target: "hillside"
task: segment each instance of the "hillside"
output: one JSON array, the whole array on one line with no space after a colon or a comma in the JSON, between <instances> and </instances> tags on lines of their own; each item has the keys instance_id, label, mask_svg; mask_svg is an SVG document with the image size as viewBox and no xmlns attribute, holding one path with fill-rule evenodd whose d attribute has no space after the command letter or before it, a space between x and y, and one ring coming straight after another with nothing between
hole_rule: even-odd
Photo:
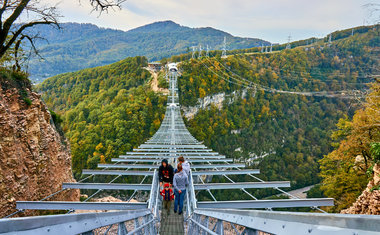
<instances>
[{"instance_id":1,"label":"hillside","mask_svg":"<svg viewBox=\"0 0 380 235\"><path fill-rule=\"evenodd\" d=\"M344 118L340 119L337 125L338 129L331 135L334 142L334 150L329 153L320 160L320 164L322 180L321 188L327 197L332 197L336 199L336 204L332 211L338 211L350 207L346 210L342 213L368 214L380 214L380 149L380 114L379 110L380 104L380 79L371 86L370 91L363 103L361 108L357 110L352 118Z\"/></svg>"},{"instance_id":2,"label":"hillside","mask_svg":"<svg viewBox=\"0 0 380 235\"><path fill-rule=\"evenodd\" d=\"M338 120L346 115L352 116L355 110L355 102L349 99L264 92L229 82L227 76L243 77L253 83L280 90L297 91L334 91L358 89L367 89L365 83L372 80L366 75L373 74L378 62L373 57L374 49L378 42L378 30L334 41L331 46L319 47L307 50L301 47L274 53L230 56L224 61L218 57L187 61L181 64L182 76L179 81L181 104L188 108L199 109L186 122L193 135L204 143L217 151L261 169L264 180L292 180L292 188L298 188L320 182L318 160L332 150L330 136ZM137 57L126 59L111 65L87 69L72 73L62 74L46 80L38 86L47 104L63 116L65 131L72 144L73 166L78 178L82 168L94 168L98 162L104 162L137 146L154 133L163 117L164 106L166 98L160 94L150 91L148 83L151 74L141 68L147 64L146 58ZM219 104L200 107L200 101L219 100ZM255 196L263 197L268 195L269 191L254 191ZM331 94L342 95L336 92ZM215 95L221 98L214 99Z\"/></svg>"},{"instance_id":3,"label":"hillside","mask_svg":"<svg viewBox=\"0 0 380 235\"><path fill-rule=\"evenodd\" d=\"M189 61L181 64L183 75L179 82L179 87L181 92L180 101L184 106L184 115L188 114L187 126L193 135L217 151L253 165L258 165L262 172L264 180L291 180L294 189L320 182L318 160L333 149L330 136L340 118L353 115L356 108L359 108L355 95L346 91L369 89L364 83L374 81L367 75L378 74L379 62L377 56L379 41L379 28L368 32L335 41L329 46L325 44L315 45L313 49L306 50L302 47L271 53L238 54L223 60L216 58ZM305 91L317 92L324 91L342 91L340 92L327 92L320 96L301 95ZM247 83L257 84L256 88L247 88ZM259 87L267 87L265 91ZM205 108L205 103L210 103ZM269 88L274 92L268 92Z\"/></svg>"},{"instance_id":4,"label":"hillside","mask_svg":"<svg viewBox=\"0 0 380 235\"><path fill-rule=\"evenodd\" d=\"M15 207L16 201L38 201L51 194L61 190L61 184L64 182L74 182L71 169L71 162L70 145L59 128L59 124L54 113L50 113L38 94L33 92L25 75L11 72L1 67L0 72L0 150L1 157L0 162L0 218L15 212ZM79 190L68 190L53 197L56 200L79 200ZM40 213L38 211L28 211L18 215L35 215Z\"/></svg>"},{"instance_id":5,"label":"hillside","mask_svg":"<svg viewBox=\"0 0 380 235\"><path fill-rule=\"evenodd\" d=\"M182 26L171 21L164 21L150 24L127 31L100 28L91 24L65 23L61 24L62 30L58 30L50 26L35 26L34 31L39 32L39 36L47 40L38 40L37 46L41 51L41 55L44 59L35 58L30 61L28 70L33 80L38 82L48 77L67 72L109 64L123 59L127 57L138 56L145 56L150 60L159 60L162 58L188 51L192 46L207 45L213 49L220 49L224 37L226 37L228 49L236 49L249 48L261 45L261 44L268 45L268 42L259 39L235 37L225 32L208 27L206 28L193 28Z\"/></svg>"}]
</instances>

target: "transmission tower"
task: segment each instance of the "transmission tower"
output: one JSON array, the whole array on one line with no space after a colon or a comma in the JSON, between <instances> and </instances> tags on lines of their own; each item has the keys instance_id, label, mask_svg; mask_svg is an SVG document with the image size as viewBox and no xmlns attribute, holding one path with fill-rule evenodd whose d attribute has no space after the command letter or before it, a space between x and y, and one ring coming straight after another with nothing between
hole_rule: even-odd
<instances>
[{"instance_id":1,"label":"transmission tower","mask_svg":"<svg viewBox=\"0 0 380 235\"><path fill-rule=\"evenodd\" d=\"M291 35L289 35L288 38L288 42L286 46L286 49L291 49L291 44L290 43L291 39Z\"/></svg>"},{"instance_id":2,"label":"transmission tower","mask_svg":"<svg viewBox=\"0 0 380 235\"><path fill-rule=\"evenodd\" d=\"M194 46L192 46L192 59L196 59L195 58L196 47Z\"/></svg>"},{"instance_id":3,"label":"transmission tower","mask_svg":"<svg viewBox=\"0 0 380 235\"><path fill-rule=\"evenodd\" d=\"M202 54L202 50L203 50L201 45L199 45L199 51L198 58L201 58Z\"/></svg>"},{"instance_id":4,"label":"transmission tower","mask_svg":"<svg viewBox=\"0 0 380 235\"><path fill-rule=\"evenodd\" d=\"M328 45L330 46L332 41L332 35L330 33L328 41Z\"/></svg>"},{"instance_id":5,"label":"transmission tower","mask_svg":"<svg viewBox=\"0 0 380 235\"><path fill-rule=\"evenodd\" d=\"M209 47L210 46L206 45L206 57L209 57Z\"/></svg>"},{"instance_id":6,"label":"transmission tower","mask_svg":"<svg viewBox=\"0 0 380 235\"><path fill-rule=\"evenodd\" d=\"M226 49L227 51L226 46L226 37L224 37L223 46L222 50L222 54L221 58L227 58L226 53Z\"/></svg>"}]
</instances>

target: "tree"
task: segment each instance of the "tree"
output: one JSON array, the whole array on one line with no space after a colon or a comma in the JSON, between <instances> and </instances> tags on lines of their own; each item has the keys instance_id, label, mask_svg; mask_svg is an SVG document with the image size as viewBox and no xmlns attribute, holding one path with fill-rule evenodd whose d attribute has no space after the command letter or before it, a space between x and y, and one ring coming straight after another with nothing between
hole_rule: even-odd
<instances>
[{"instance_id":1,"label":"tree","mask_svg":"<svg viewBox=\"0 0 380 235\"><path fill-rule=\"evenodd\" d=\"M57 20L59 16L55 6L45 6L41 4L41 1L37 0L3 0L0 10L0 58L2 58L11 47L15 46L15 56L17 56L17 51L20 46L21 41L25 40L29 41L34 51L38 53L34 45L34 40L38 38L38 35L31 35L27 33L28 29L36 25L47 24L52 24L59 27ZM16 24L16 20L23 19L25 23ZM16 65L18 62L16 58Z\"/></svg>"},{"instance_id":2,"label":"tree","mask_svg":"<svg viewBox=\"0 0 380 235\"><path fill-rule=\"evenodd\" d=\"M38 51L35 46L35 40L41 39L37 33L32 33L29 29L36 25L53 25L59 28L58 20L59 16L56 6L52 6L44 5L41 0L1 0L0 5L0 60L9 55L7 53L10 49L14 49L15 67L20 71L19 56L19 50L22 42L25 41L29 42L33 53L38 55ZM93 10L101 13L105 11L107 12L109 8L121 8L121 4L126 0L89 0ZM24 23L15 23L20 20Z\"/></svg>"},{"instance_id":3,"label":"tree","mask_svg":"<svg viewBox=\"0 0 380 235\"><path fill-rule=\"evenodd\" d=\"M378 160L378 152L377 145L380 141L380 110L379 112L380 101L379 97L380 91L380 83L375 82L371 88L372 91L366 98L363 109L357 110L351 121L341 119L337 125L339 130L334 133L332 137L340 142L336 146L337 148L320 160L320 167L321 171L320 175L323 179L321 188L328 197L332 197L336 199L336 205L332 210L337 211L346 208L352 204L366 186L370 177L368 174L371 170L373 166Z\"/></svg>"},{"instance_id":4,"label":"tree","mask_svg":"<svg viewBox=\"0 0 380 235\"><path fill-rule=\"evenodd\" d=\"M108 9L112 8L121 8L121 4L127 0L89 0L92 7L93 7L94 11L99 11L100 13L104 11L108 12Z\"/></svg>"}]
</instances>

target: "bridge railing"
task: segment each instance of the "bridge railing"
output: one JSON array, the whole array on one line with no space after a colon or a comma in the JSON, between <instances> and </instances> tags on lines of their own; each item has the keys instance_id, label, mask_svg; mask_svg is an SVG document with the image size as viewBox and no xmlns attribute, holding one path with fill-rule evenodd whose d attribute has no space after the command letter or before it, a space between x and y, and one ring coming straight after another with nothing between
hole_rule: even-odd
<instances>
[{"instance_id":1,"label":"bridge railing","mask_svg":"<svg viewBox=\"0 0 380 235\"><path fill-rule=\"evenodd\" d=\"M312 213L298 212L263 211L257 210L210 209L196 209L190 219L188 234L226 234L225 228L228 227L233 234L306 234L329 235L345 235L349 234L356 235L372 235L379 234L380 230L380 216L366 215Z\"/></svg>"},{"instance_id":2,"label":"bridge railing","mask_svg":"<svg viewBox=\"0 0 380 235\"><path fill-rule=\"evenodd\" d=\"M148 202L148 208L151 212L155 221L156 227L158 230L157 222L161 221L160 220L160 209L162 205L161 200L160 193L159 178L157 170L154 170L153 176L152 185Z\"/></svg>"},{"instance_id":3,"label":"bridge railing","mask_svg":"<svg viewBox=\"0 0 380 235\"><path fill-rule=\"evenodd\" d=\"M160 201L158 173L154 170L150 195L148 201L148 205L144 207L134 205L137 203L131 203L131 210L124 210L116 212L103 212L59 215L41 216L26 217L3 219L0 220L0 234L92 234L96 233L125 235L126 234L142 234L143 231L146 234L157 234L158 228L158 223L160 220L160 215L159 211L161 205ZM56 203L52 205L48 204L43 206L47 209L52 206L58 206L62 207L62 203L69 208L74 205L76 209L83 202L75 202L73 205L69 202L53 202ZM83 203L83 209L103 208L98 203ZM104 203L107 209L112 208L112 203ZM28 204L28 209L32 209L29 201ZM38 204L38 208L42 207Z\"/></svg>"},{"instance_id":4,"label":"bridge railing","mask_svg":"<svg viewBox=\"0 0 380 235\"><path fill-rule=\"evenodd\" d=\"M143 230L147 234L156 234L156 229L154 225L155 220L152 213L149 209L142 209L140 210L130 210L114 212L92 213L71 214L42 216L25 217L4 219L0 220L0 234L32 234L82 234L93 234L93 231L99 231L101 229L102 234L107 234L111 229L117 231L117 234L135 234L135 233ZM129 220L132 227L129 232L126 224Z\"/></svg>"}]
</instances>

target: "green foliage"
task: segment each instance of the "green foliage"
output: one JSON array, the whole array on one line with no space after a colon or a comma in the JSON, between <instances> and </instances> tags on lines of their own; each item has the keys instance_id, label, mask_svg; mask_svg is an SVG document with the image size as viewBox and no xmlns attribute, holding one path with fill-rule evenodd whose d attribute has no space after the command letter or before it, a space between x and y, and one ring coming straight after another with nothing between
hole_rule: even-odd
<instances>
[{"instance_id":1,"label":"green foliage","mask_svg":"<svg viewBox=\"0 0 380 235\"><path fill-rule=\"evenodd\" d=\"M13 87L20 89L18 90L23 90L26 88L32 89L31 88L31 83L29 79L28 80L28 76L25 72L19 71L15 71L9 68L5 67L0 67L0 80L6 80L12 88Z\"/></svg>"},{"instance_id":2,"label":"green foliage","mask_svg":"<svg viewBox=\"0 0 380 235\"><path fill-rule=\"evenodd\" d=\"M371 31L365 34L358 34L346 39L336 41L329 47L322 49L317 48L306 51L301 48L292 49L270 54L235 55L224 59L216 58L185 61L181 63L182 77L179 81L180 97L180 103L185 106L196 106L199 98L219 93L224 93L226 97L221 108L212 106L197 113L193 119L185 121L192 134L206 145L221 153L260 168L262 173L260 177L266 180L290 180L293 189L320 183L318 160L332 150L331 143L331 132L336 129L335 125L338 120L347 116L352 116L354 110L350 108L350 101L345 99L321 97L313 97L289 94L266 93L261 90L245 89L238 85L227 82L228 76L243 77L253 83L280 90L301 91L335 91L366 88L362 83L370 81L363 75L374 73L377 63L371 52L371 40L379 35L377 31ZM255 191L254 195L260 197L267 196L267 192ZM363 176L351 182L362 182ZM354 190L361 189L363 184L359 184ZM348 180L346 186L353 188ZM218 77L215 72L224 77Z\"/></svg>"},{"instance_id":3,"label":"green foliage","mask_svg":"<svg viewBox=\"0 0 380 235\"><path fill-rule=\"evenodd\" d=\"M373 73L377 65L372 55L372 43L378 35L378 31L370 31L364 34L357 34L351 37L335 41L330 47L312 49L307 51L297 48L270 54L238 54L223 60L219 58L185 61L181 63L182 76L179 80L180 103L184 106L196 106L199 98L223 92L226 98L221 107L212 106L199 111L192 120L184 120L191 133L209 147L238 161L246 162L253 168L259 167L262 173L260 177L265 180L290 180L293 189L320 183L318 160L331 151L331 135L339 119L342 119L342 127L350 127L349 123L345 123L353 114L349 100L288 94L268 93L261 90L245 89L238 85L229 83L214 73L243 77L254 83L281 90L300 91L314 91L363 89L362 83L369 80L364 74ZM142 143L158 129L164 114L166 98L149 90L147 83L150 78L149 72L141 68L148 62L144 57L134 57L106 66L83 70L73 73L67 73L48 79L38 86L47 104L62 115L64 129L71 143L74 169L77 179L82 169L95 167L98 162L109 162L111 158L130 150ZM328 184L341 184L335 192L337 197L350 190L355 193L359 191L366 179L365 173L352 177L354 170L340 167L334 159L327 159L322 163L321 170L326 172L322 176L342 173L347 181L337 180L331 177ZM249 199L246 195L237 190L227 194L223 191L216 190L214 195L220 200L229 199ZM262 198L279 192L270 190L249 190L255 197ZM234 181L251 181L250 176L231 176ZM199 200L210 200L208 192L199 192ZM334 141L341 141L351 130L346 129ZM327 196L333 195L332 189L325 189L321 186ZM213 177L213 181L223 182L224 178ZM159 84L165 86L163 77L159 76Z\"/></svg>"},{"instance_id":4,"label":"green foliage","mask_svg":"<svg viewBox=\"0 0 380 235\"><path fill-rule=\"evenodd\" d=\"M163 117L166 98L149 90L148 82L150 78L150 73L142 68L148 64L145 57L134 57L106 66L83 70L73 73L63 74L46 80L37 87L43 94L44 101L58 113L62 114L63 128L71 144L73 168L76 177L79 178L82 169L89 168L95 168L99 162L110 162L110 159L126 152L142 143L157 130Z\"/></svg>"},{"instance_id":5,"label":"green foliage","mask_svg":"<svg viewBox=\"0 0 380 235\"><path fill-rule=\"evenodd\" d=\"M20 88L19 93L22 99L26 104L28 106L30 106L32 103L33 102L29 99L31 98L28 98L28 93L25 89L21 89Z\"/></svg>"},{"instance_id":6,"label":"green foliage","mask_svg":"<svg viewBox=\"0 0 380 235\"><path fill-rule=\"evenodd\" d=\"M307 192L307 198L324 198L327 196L325 196L320 184L317 184L308 191Z\"/></svg>"},{"instance_id":7,"label":"green foliage","mask_svg":"<svg viewBox=\"0 0 380 235\"><path fill-rule=\"evenodd\" d=\"M371 143L371 149L370 149L373 159L374 162L376 163L380 163L380 142L376 143Z\"/></svg>"},{"instance_id":8,"label":"green foliage","mask_svg":"<svg viewBox=\"0 0 380 235\"><path fill-rule=\"evenodd\" d=\"M58 114L53 111L54 110L49 109L49 111L52 117L53 121L56 125L60 125L63 121L62 117Z\"/></svg>"},{"instance_id":9,"label":"green foliage","mask_svg":"<svg viewBox=\"0 0 380 235\"><path fill-rule=\"evenodd\" d=\"M380 190L380 185L375 185L377 186L373 186L370 190L370 192L373 192L375 190Z\"/></svg>"},{"instance_id":10,"label":"green foliage","mask_svg":"<svg viewBox=\"0 0 380 235\"><path fill-rule=\"evenodd\" d=\"M321 171L320 175L323 179L322 189L328 197L332 197L336 199L336 204L332 211L339 211L350 206L362 192L373 175L373 168L377 161L378 147L378 143L380 140L380 128L377 121L380 120L380 116L378 109L380 102L380 83L374 83L371 88L372 92L368 94L364 108L357 110L351 121L347 120L338 123L339 130L335 136L340 136L340 143L335 145L335 150L326 155L320 161L320 167Z\"/></svg>"}]
</instances>

